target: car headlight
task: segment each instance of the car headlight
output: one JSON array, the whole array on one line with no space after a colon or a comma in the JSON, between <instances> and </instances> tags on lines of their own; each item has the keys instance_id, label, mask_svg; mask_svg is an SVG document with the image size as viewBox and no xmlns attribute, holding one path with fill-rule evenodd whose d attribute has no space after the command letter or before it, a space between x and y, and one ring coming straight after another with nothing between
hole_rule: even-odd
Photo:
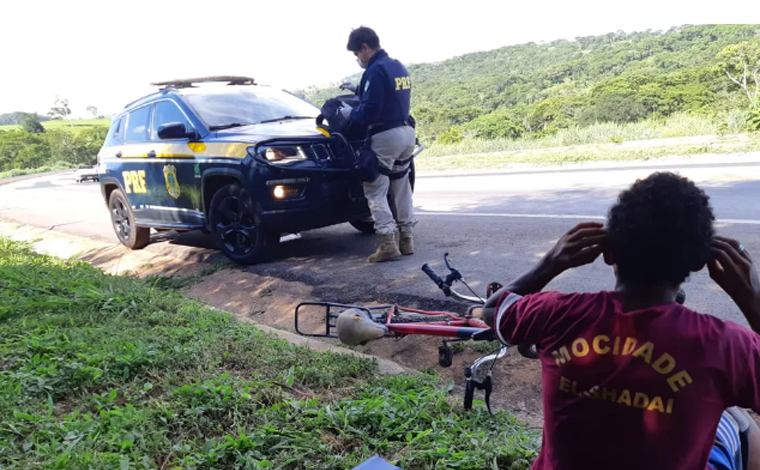
<instances>
[{"instance_id":1,"label":"car headlight","mask_svg":"<svg viewBox=\"0 0 760 470\"><path fill-rule=\"evenodd\" d=\"M259 154L269 162L276 164L283 164L306 160L309 159L301 146L274 146L272 147L266 147L259 150Z\"/></svg>"}]
</instances>

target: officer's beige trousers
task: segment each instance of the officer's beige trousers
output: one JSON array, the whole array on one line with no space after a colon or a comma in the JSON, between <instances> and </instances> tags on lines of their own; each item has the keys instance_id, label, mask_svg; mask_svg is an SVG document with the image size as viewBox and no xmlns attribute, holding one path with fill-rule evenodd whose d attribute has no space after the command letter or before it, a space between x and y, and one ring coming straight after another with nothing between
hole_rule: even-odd
<instances>
[{"instance_id":1,"label":"officer's beige trousers","mask_svg":"<svg viewBox=\"0 0 760 470\"><path fill-rule=\"evenodd\" d=\"M376 233L381 235L393 233L397 227L404 232L410 232L417 222L415 218L412 197L412 191L408 171L405 176L399 179L391 180L388 176L380 174L374 182L364 183L364 193L374 220ZM407 168L411 162L410 158L414 150L416 138L414 128L406 126L386 130L371 137L371 148L377 155L379 165L386 169L396 172ZM392 195L398 221L394 220L387 196L390 189Z\"/></svg>"}]
</instances>

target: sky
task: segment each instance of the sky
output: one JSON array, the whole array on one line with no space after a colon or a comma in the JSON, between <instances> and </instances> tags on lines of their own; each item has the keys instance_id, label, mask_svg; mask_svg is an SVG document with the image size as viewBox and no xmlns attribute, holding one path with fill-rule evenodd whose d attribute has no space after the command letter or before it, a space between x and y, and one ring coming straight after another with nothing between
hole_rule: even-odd
<instances>
[{"instance_id":1,"label":"sky","mask_svg":"<svg viewBox=\"0 0 760 470\"><path fill-rule=\"evenodd\" d=\"M119 111L128 102L155 90L149 83L162 80L213 75L242 75L254 77L258 83L291 90L312 85L330 84L361 70L345 47L351 29L363 25L374 28L388 54L407 64L439 61L467 53L529 42L541 42L622 31L665 30L679 25L755 22L760 18L760 4L754 1L732 2L733 8L717 8L715 3L702 0L640 0L628 3L594 0L560 0L514 1L454 0L453 8L440 8L441 1L312 1L295 0L203 1L131 0L126 2L70 0L7 1L0 18L0 41L3 67L0 71L0 113L16 111L47 113L57 96L67 99L75 117L87 117L87 106L96 106L105 115Z\"/></svg>"}]
</instances>

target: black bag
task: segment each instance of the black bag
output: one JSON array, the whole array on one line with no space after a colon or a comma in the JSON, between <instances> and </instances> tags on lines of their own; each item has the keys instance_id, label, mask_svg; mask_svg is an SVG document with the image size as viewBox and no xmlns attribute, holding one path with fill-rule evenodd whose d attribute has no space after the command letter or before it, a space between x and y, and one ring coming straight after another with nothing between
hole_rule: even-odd
<instances>
[{"instance_id":1,"label":"black bag","mask_svg":"<svg viewBox=\"0 0 760 470\"><path fill-rule=\"evenodd\" d=\"M380 173L380 168L376 153L370 148L370 141L368 138L357 153L356 160L356 171L361 181L366 182L371 182L376 180Z\"/></svg>"},{"instance_id":2,"label":"black bag","mask_svg":"<svg viewBox=\"0 0 760 470\"><path fill-rule=\"evenodd\" d=\"M326 100L320 110L321 114L317 119L317 125L324 127L331 133L337 132L341 134L350 141L362 140L366 138L367 129L343 117L339 110L345 104L353 108L358 107L360 103L360 96L353 95L343 95ZM325 126L323 122L326 119L329 125Z\"/></svg>"}]
</instances>

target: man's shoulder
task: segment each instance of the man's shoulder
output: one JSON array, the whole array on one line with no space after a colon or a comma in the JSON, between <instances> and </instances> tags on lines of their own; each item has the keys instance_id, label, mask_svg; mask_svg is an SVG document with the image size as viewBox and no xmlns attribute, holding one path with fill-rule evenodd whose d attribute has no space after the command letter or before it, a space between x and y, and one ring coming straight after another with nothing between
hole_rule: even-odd
<instances>
[{"instance_id":1,"label":"man's shoulder","mask_svg":"<svg viewBox=\"0 0 760 470\"><path fill-rule=\"evenodd\" d=\"M537 307L568 312L577 311L583 313L587 313L590 307L595 305L598 306L609 303L612 292L605 291L595 292L571 292L567 293L558 291L548 290L535 293L523 295L507 291L503 292L499 299L499 305L505 307L511 306L511 304L519 304L523 306Z\"/></svg>"}]
</instances>

